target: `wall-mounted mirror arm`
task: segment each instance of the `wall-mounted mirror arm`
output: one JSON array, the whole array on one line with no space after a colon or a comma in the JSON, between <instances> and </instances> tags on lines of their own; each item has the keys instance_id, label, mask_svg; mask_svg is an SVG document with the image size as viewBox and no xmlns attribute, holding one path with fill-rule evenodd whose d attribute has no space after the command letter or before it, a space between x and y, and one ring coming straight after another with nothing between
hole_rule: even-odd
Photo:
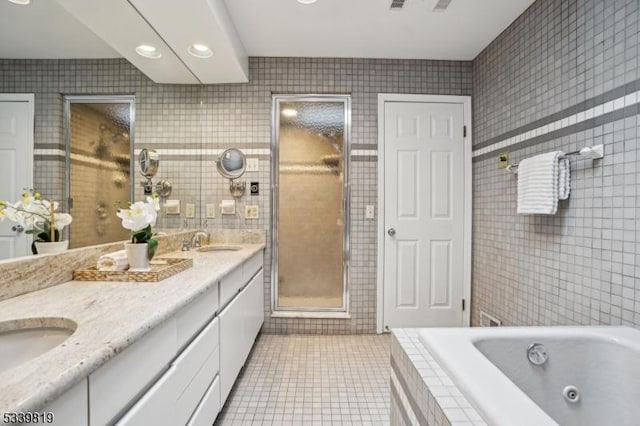
<instances>
[{"instance_id":1,"label":"wall-mounted mirror arm","mask_svg":"<svg viewBox=\"0 0 640 426\"><path fill-rule=\"evenodd\" d=\"M159 166L159 154L154 150L143 148L139 155L139 167L141 175L147 180L141 182L142 187L143 185L145 195L151 195L154 191L159 195L161 199L167 199L171 194L172 190L172 186L170 182L166 180L162 180L154 186L152 179L157 173Z\"/></svg>"},{"instance_id":2,"label":"wall-mounted mirror arm","mask_svg":"<svg viewBox=\"0 0 640 426\"><path fill-rule=\"evenodd\" d=\"M235 198L239 198L244 195L246 188L246 182L240 182L235 180L239 178L246 172L246 158L243 152L236 148L232 148L224 151L216 161L217 169L220 175L230 180L230 185L229 187L231 195Z\"/></svg>"},{"instance_id":3,"label":"wall-mounted mirror arm","mask_svg":"<svg viewBox=\"0 0 640 426\"><path fill-rule=\"evenodd\" d=\"M246 189L246 182L244 181L241 182L230 179L230 183L229 188L231 194L234 198L238 198L242 197L245 193Z\"/></svg>"}]
</instances>

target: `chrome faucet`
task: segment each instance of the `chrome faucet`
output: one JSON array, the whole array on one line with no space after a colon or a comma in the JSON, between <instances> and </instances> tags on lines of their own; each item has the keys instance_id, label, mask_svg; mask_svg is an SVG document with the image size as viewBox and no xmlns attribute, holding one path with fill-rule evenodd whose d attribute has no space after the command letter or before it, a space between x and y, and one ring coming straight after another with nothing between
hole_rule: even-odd
<instances>
[{"instance_id":1,"label":"chrome faucet","mask_svg":"<svg viewBox=\"0 0 640 426\"><path fill-rule=\"evenodd\" d=\"M203 244L206 245L209 243L209 234L203 231L197 231L193 236L191 240L190 246L193 247L201 247Z\"/></svg>"}]
</instances>

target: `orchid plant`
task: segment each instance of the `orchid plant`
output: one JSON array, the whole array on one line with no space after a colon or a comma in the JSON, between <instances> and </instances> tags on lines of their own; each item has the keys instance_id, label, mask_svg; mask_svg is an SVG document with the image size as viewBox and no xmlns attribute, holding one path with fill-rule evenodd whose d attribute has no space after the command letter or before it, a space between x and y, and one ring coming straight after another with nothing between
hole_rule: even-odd
<instances>
[{"instance_id":1,"label":"orchid plant","mask_svg":"<svg viewBox=\"0 0 640 426\"><path fill-rule=\"evenodd\" d=\"M56 242L61 241L61 231L72 222L72 215L65 213L56 213L59 207L59 203L55 201L43 200L39 193L29 189L24 192L20 200L14 203L9 202L4 200L0 200L0 221L7 219L17 223L25 228L27 234L32 234L36 235L32 248L32 252L36 254L35 242Z\"/></svg>"},{"instance_id":2,"label":"orchid plant","mask_svg":"<svg viewBox=\"0 0 640 426\"><path fill-rule=\"evenodd\" d=\"M131 243L138 244L148 243L148 258L152 259L155 253L158 243L153 237L152 228L156 223L157 217L157 213L160 209L159 196L156 194L146 197L146 202L141 201L130 204L129 209L119 209L116 214L122 221L122 226L126 229L130 230L131 238Z\"/></svg>"}]
</instances>

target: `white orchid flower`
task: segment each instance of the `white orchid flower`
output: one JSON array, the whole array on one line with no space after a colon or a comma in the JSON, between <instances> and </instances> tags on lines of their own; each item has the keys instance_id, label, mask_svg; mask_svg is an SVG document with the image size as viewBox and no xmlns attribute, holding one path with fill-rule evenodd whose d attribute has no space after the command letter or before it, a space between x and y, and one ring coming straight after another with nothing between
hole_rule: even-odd
<instances>
[{"instance_id":1,"label":"white orchid flower","mask_svg":"<svg viewBox=\"0 0 640 426\"><path fill-rule=\"evenodd\" d=\"M72 222L72 216L68 214L64 213L57 213L54 215L55 223L55 228L61 231Z\"/></svg>"},{"instance_id":2,"label":"white orchid flower","mask_svg":"<svg viewBox=\"0 0 640 426\"><path fill-rule=\"evenodd\" d=\"M122 209L117 212L117 216L122 219L122 226L125 228L135 232L139 231L145 228L149 225L153 226L155 224L157 216L155 209L151 204L143 202L137 202L132 204L129 209Z\"/></svg>"},{"instance_id":3,"label":"white orchid flower","mask_svg":"<svg viewBox=\"0 0 640 426\"><path fill-rule=\"evenodd\" d=\"M154 195L146 197L147 203L153 206L153 207L156 212L160 210L160 200L158 196L154 194Z\"/></svg>"}]
</instances>

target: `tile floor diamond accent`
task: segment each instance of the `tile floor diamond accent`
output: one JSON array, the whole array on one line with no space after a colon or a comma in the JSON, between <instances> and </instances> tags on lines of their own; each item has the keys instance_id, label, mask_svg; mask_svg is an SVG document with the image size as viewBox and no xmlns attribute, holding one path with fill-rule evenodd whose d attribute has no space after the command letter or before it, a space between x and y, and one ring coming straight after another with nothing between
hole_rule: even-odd
<instances>
[{"instance_id":1,"label":"tile floor diamond accent","mask_svg":"<svg viewBox=\"0 0 640 426\"><path fill-rule=\"evenodd\" d=\"M215 425L389 425L390 381L390 335L275 335L261 334L224 407Z\"/></svg>"}]
</instances>

